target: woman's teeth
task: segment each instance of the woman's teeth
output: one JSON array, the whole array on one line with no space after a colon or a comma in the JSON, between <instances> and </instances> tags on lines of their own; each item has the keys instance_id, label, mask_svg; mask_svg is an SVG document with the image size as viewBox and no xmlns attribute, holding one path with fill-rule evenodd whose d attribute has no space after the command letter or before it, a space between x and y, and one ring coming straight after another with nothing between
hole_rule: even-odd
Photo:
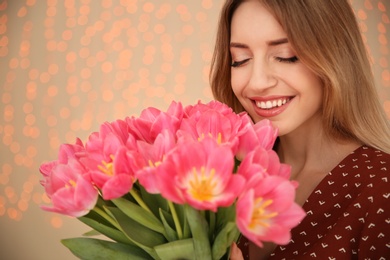
<instances>
[{"instance_id":1,"label":"woman's teeth","mask_svg":"<svg viewBox=\"0 0 390 260\"><path fill-rule=\"evenodd\" d=\"M262 109L271 109L277 107L279 107L285 104L289 101L289 98L284 98L280 99L276 99L271 101L256 101L256 106Z\"/></svg>"}]
</instances>

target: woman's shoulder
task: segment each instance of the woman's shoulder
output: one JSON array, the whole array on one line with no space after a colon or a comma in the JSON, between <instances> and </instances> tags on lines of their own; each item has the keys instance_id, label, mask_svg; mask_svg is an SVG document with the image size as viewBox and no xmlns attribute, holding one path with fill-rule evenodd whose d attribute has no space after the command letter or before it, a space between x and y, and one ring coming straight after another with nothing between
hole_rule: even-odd
<instances>
[{"instance_id":1,"label":"woman's shoulder","mask_svg":"<svg viewBox=\"0 0 390 260\"><path fill-rule=\"evenodd\" d=\"M362 201L365 197L369 201L375 200L381 204L387 204L390 196L389 190L390 178L390 154L374 148L366 146L361 146L351 154L349 171L351 174L351 178L349 179L354 185L355 192Z\"/></svg>"},{"instance_id":2,"label":"woman's shoulder","mask_svg":"<svg viewBox=\"0 0 390 260\"><path fill-rule=\"evenodd\" d=\"M366 154L366 156L369 156L376 155L376 157L380 157L384 156L390 158L390 154L385 152L385 151L379 149L366 145L363 144L354 151L353 150L352 154Z\"/></svg>"},{"instance_id":3,"label":"woman's shoulder","mask_svg":"<svg viewBox=\"0 0 390 260\"><path fill-rule=\"evenodd\" d=\"M375 148L364 145L358 148L347 157L345 161L349 164L354 168L360 171L369 172L367 173L373 172L385 174L390 172L390 154L387 153Z\"/></svg>"},{"instance_id":4,"label":"woman's shoulder","mask_svg":"<svg viewBox=\"0 0 390 260\"><path fill-rule=\"evenodd\" d=\"M378 201L387 201L387 197L389 196L390 168L390 154L384 152L380 150L364 145L358 148L343 160L327 177L326 181L321 184L326 186L326 190L323 186L321 188L330 192L329 194L342 194L344 198L356 203L356 200L371 201L374 197Z\"/></svg>"}]
</instances>

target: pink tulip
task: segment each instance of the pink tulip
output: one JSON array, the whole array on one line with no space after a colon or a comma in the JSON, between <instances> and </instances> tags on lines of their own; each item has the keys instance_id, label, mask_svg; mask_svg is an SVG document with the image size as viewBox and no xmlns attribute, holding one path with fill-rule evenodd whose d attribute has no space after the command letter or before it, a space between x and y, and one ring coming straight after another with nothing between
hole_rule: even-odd
<instances>
[{"instance_id":1,"label":"pink tulip","mask_svg":"<svg viewBox=\"0 0 390 260\"><path fill-rule=\"evenodd\" d=\"M254 125L252 121L248 122L248 126L247 131L243 132L243 135L239 136L239 145L237 155L238 159L241 160L246 156L246 154L253 150L259 146L260 146L267 150L271 150L273 147L278 134L278 129L273 127L270 121L266 119L264 119L255 124Z\"/></svg>"},{"instance_id":2,"label":"pink tulip","mask_svg":"<svg viewBox=\"0 0 390 260\"><path fill-rule=\"evenodd\" d=\"M74 158L69 158L68 164L58 164L51 169L50 173L46 179L44 185L46 192L51 199L52 207L44 206L40 207L45 210L75 217L79 217L87 214L90 210L94 208L98 198L98 191L90 181L85 177L85 168ZM44 165L40 168L45 169Z\"/></svg>"},{"instance_id":3,"label":"pink tulip","mask_svg":"<svg viewBox=\"0 0 390 260\"><path fill-rule=\"evenodd\" d=\"M193 141L184 142L179 144L174 151L167 156L164 166L158 176L160 183L160 190L163 197L176 203L182 204L187 203L196 209L217 211L217 207L223 207L230 206L236 199L238 195L242 190L245 180L242 176L233 173L234 157L229 147L218 145L216 141L209 137L205 137L201 142Z\"/></svg>"},{"instance_id":4,"label":"pink tulip","mask_svg":"<svg viewBox=\"0 0 390 260\"><path fill-rule=\"evenodd\" d=\"M90 171L90 175L92 180L98 188L102 189L102 195L103 199L108 200L118 198L124 195L129 192L133 185L136 180L134 172L134 168L138 168L139 160L139 155L133 151L129 151L124 147L120 147L115 154L111 156L110 160L106 161L102 161L102 163L97 165L97 169Z\"/></svg>"},{"instance_id":5,"label":"pink tulip","mask_svg":"<svg viewBox=\"0 0 390 260\"><path fill-rule=\"evenodd\" d=\"M258 246L262 247L264 241L268 241L283 245L288 243L291 237L290 230L300 222L304 218L305 214L303 210L294 202L295 194L295 187L291 182L278 176L268 176L258 180L256 184L250 189L245 191L239 198L236 205L236 222L239 229L242 234Z\"/></svg>"},{"instance_id":6,"label":"pink tulip","mask_svg":"<svg viewBox=\"0 0 390 260\"><path fill-rule=\"evenodd\" d=\"M88 157L93 161L99 161L99 163L104 160L105 161L109 160L111 155L115 153L120 146L135 147L135 139L129 132L128 126L126 122L122 120L117 120L111 123L105 122L100 127L99 132L95 132L90 135L88 140L86 144L86 150L88 153ZM94 167L89 165L89 168Z\"/></svg>"},{"instance_id":7,"label":"pink tulip","mask_svg":"<svg viewBox=\"0 0 390 260\"><path fill-rule=\"evenodd\" d=\"M213 100L205 104L200 101L197 104L193 105L189 105L184 108L184 117L186 118L195 116L197 117L202 116L203 112L211 110L219 111L220 114L223 115L233 114L234 113L232 109L228 106L225 104L218 101Z\"/></svg>"},{"instance_id":8,"label":"pink tulip","mask_svg":"<svg viewBox=\"0 0 390 260\"><path fill-rule=\"evenodd\" d=\"M136 176L142 186L150 193L160 193L158 181L157 177L167 155L175 148L176 142L176 138L171 132L167 130L163 130L156 138L153 144L148 143L143 141L138 141L137 145L139 153L139 157L143 159L143 162L139 166L139 170L136 171Z\"/></svg>"},{"instance_id":9,"label":"pink tulip","mask_svg":"<svg viewBox=\"0 0 390 260\"><path fill-rule=\"evenodd\" d=\"M290 179L291 166L281 163L278 156L275 151L271 150L266 150L260 146L259 146L249 153L247 155L242 161L238 169L237 173L243 175L248 181L253 178L263 178L268 175L280 176L286 179Z\"/></svg>"},{"instance_id":10,"label":"pink tulip","mask_svg":"<svg viewBox=\"0 0 390 260\"><path fill-rule=\"evenodd\" d=\"M85 156L85 150L84 146L82 142L79 138L77 138L75 144L63 144L60 146L58 158L58 162L61 163L66 164L68 160L69 157L74 158L79 158Z\"/></svg>"},{"instance_id":11,"label":"pink tulip","mask_svg":"<svg viewBox=\"0 0 390 260\"><path fill-rule=\"evenodd\" d=\"M83 144L81 140L77 138L75 144L62 144L59 149L58 160L53 161L41 164L39 170L45 179L41 181L41 185L45 186L46 192L50 197L53 192L50 186L50 181L46 180L51 178L52 172L55 167L60 164L68 164L70 159L75 159L77 160L85 156L85 149Z\"/></svg>"},{"instance_id":12,"label":"pink tulip","mask_svg":"<svg viewBox=\"0 0 390 260\"><path fill-rule=\"evenodd\" d=\"M162 132L163 129L167 130L174 134L175 134L181 122L183 114L183 108L181 103L172 102L167 111L167 112L159 111L161 110L151 107L146 109L142 111L140 116L136 117L126 118L130 133L138 140L142 140L149 143L153 143L158 134Z\"/></svg>"},{"instance_id":13,"label":"pink tulip","mask_svg":"<svg viewBox=\"0 0 390 260\"><path fill-rule=\"evenodd\" d=\"M190 139L197 140L201 140L206 137L212 137L220 144L229 146L235 155L238 145L239 137L242 133L242 131L246 131L246 124L249 119L235 113L227 105L214 101L207 104L198 103L197 105L185 107L185 114L179 130L177 134L180 141Z\"/></svg>"},{"instance_id":14,"label":"pink tulip","mask_svg":"<svg viewBox=\"0 0 390 260\"><path fill-rule=\"evenodd\" d=\"M101 190L103 198L108 200L120 197L127 193L131 189L133 184L136 180L134 170L139 168L140 159L136 150L136 143L134 137L128 133L128 126L124 121L118 120L112 123L105 123L101 125L99 132L91 134L86 145L87 156L80 159L82 163L87 169L92 182Z\"/></svg>"},{"instance_id":15,"label":"pink tulip","mask_svg":"<svg viewBox=\"0 0 390 260\"><path fill-rule=\"evenodd\" d=\"M127 123L123 120L116 120L110 123L107 123L109 122L104 123L100 126L99 135L103 137L108 135L112 133L114 133L122 143L126 143L129 137L129 133Z\"/></svg>"}]
</instances>

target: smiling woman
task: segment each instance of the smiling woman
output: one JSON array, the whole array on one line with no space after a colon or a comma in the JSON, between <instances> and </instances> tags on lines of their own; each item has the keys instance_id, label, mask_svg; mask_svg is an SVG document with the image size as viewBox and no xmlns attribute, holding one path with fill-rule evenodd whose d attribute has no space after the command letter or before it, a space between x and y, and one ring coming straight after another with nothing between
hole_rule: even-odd
<instances>
[{"instance_id":1,"label":"smiling woman","mask_svg":"<svg viewBox=\"0 0 390 260\"><path fill-rule=\"evenodd\" d=\"M247 111L255 123L265 118L270 120L279 130L279 138L274 148L283 162L292 166L291 178L299 182L295 201L306 210L307 216L292 232L292 238L286 245L280 246L270 243L258 247L244 237L239 244L245 258L256 259L293 259L302 257L359 258L382 258L390 254L385 237L390 236L390 223L390 212L385 210L389 198L386 177L389 173L390 155L390 125L380 105L365 47L353 11L347 0L292 1L258 0L235 1L227 0L222 10L213 61L211 77L212 88L215 98L228 104L237 111ZM241 251L233 247L232 259L242 259ZM258 213L250 212L254 216Z\"/></svg>"},{"instance_id":2,"label":"smiling woman","mask_svg":"<svg viewBox=\"0 0 390 260\"><path fill-rule=\"evenodd\" d=\"M232 90L240 103L256 122L263 118L272 118L274 125L279 128L279 132L281 136L293 131L304 123L315 125L320 129L322 120L319 114L322 101L322 83L317 75L304 64L298 61L296 51L292 48L282 27L267 9L255 1L248 1L241 4L234 13L231 24L230 51L232 59L231 80ZM309 130L319 132L318 128Z\"/></svg>"}]
</instances>

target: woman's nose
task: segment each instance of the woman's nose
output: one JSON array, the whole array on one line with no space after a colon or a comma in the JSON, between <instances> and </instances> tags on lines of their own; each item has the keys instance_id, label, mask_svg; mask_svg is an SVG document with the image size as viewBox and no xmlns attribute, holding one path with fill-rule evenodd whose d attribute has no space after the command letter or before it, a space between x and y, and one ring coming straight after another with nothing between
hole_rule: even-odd
<instances>
[{"instance_id":1,"label":"woman's nose","mask_svg":"<svg viewBox=\"0 0 390 260\"><path fill-rule=\"evenodd\" d=\"M277 78L271 65L266 62L254 62L252 68L249 81L248 84L251 88L262 89L266 89L271 88L277 85Z\"/></svg>"}]
</instances>

